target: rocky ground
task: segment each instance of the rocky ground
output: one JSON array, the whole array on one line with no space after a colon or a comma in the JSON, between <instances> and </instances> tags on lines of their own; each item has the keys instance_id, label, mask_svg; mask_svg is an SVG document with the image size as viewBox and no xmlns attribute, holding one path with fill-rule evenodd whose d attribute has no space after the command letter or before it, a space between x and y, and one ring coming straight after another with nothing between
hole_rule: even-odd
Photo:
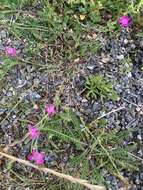
<instances>
[{"instance_id":1,"label":"rocky ground","mask_svg":"<svg viewBox=\"0 0 143 190\"><path fill-rule=\"evenodd\" d=\"M106 116L107 122L106 128L109 130L115 128L119 131L129 128L134 130L124 142L124 145L135 142L137 144L137 148L134 154L143 159L143 146L142 142L143 136L143 74L142 66L143 62L143 40L135 36L133 31L123 30L118 38L114 39L110 39L102 34L95 31L102 45L97 54L88 56L86 59L78 59L70 65L67 63L60 68L56 66L57 67L47 70L50 72L44 72L44 68L50 66L43 61L39 62L40 67L33 64L15 64L6 75L1 82L0 97L0 142L1 146L11 143L16 139L21 139L27 130L18 126L26 120L35 121L41 113L35 110L33 106L38 105L43 102L47 102L52 101L56 93L61 97L62 105L73 108L76 112L76 114L82 117L86 123L88 123L105 113L123 106L126 108L114 113ZM103 75L105 79L110 80L112 83L119 96L119 100L114 102L108 100L103 102L95 100L89 100L83 95L83 91L85 83L85 78L91 74L99 74L99 73ZM7 31L2 29L0 32L0 53L3 54L4 47L8 45L12 45L16 47L18 51L18 55L19 59L25 59L25 55L26 41L18 41L10 37ZM132 173L122 172L122 175L130 181L130 190L143 190L143 162L139 168L139 172ZM121 186L120 182L113 176L106 173L104 177L107 179L109 189L114 190L119 189ZM18 146L14 148L15 154L24 159L29 150L28 144L24 144L22 150ZM47 158L47 162L52 164L59 160L62 162L63 155L61 153L60 158L55 153L51 151ZM4 174L5 182L9 184L8 175L3 164L1 172ZM16 187L10 184L8 189L18 189L22 190L22 187ZM67 67L69 72L72 71L71 76L66 73ZM3 59L0 57L0 64L3 65ZM4 188L2 184L0 189Z\"/></svg>"}]
</instances>

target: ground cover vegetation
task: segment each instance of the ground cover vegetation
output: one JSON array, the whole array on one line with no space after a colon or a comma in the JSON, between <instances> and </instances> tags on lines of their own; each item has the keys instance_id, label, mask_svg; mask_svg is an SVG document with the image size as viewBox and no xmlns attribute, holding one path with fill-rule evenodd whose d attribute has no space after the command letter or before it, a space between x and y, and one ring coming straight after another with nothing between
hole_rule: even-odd
<instances>
[{"instance_id":1,"label":"ground cover vegetation","mask_svg":"<svg viewBox=\"0 0 143 190\"><path fill-rule=\"evenodd\" d=\"M142 31L143 23L142 19L143 13L143 0L53 0L0 0L0 151L28 161L42 167L46 167L78 178L85 179L91 184L103 186L112 190L121 189L140 190L143 186L142 148L143 100L143 82L142 78L143 66L143 35ZM2 190L14 189L19 190L50 190L70 189L81 190L86 188L80 184L75 184L68 181L42 172L25 165L7 159L1 155L0 168L0 186Z\"/></svg>"}]
</instances>

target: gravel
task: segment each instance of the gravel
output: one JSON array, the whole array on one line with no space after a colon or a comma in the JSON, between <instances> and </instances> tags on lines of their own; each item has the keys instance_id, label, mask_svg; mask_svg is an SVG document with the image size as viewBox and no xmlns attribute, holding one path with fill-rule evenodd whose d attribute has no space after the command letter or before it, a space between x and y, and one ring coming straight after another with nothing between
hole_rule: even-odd
<instances>
[{"instance_id":1,"label":"gravel","mask_svg":"<svg viewBox=\"0 0 143 190\"><path fill-rule=\"evenodd\" d=\"M119 131L127 128L134 129L134 133L125 141L125 145L131 141L138 142L138 147L135 153L139 158L143 156L142 142L143 136L142 128L143 120L143 74L141 70L143 63L143 40L132 39L130 33L126 31L122 31L119 39L111 39L113 40L104 39L104 44L99 53L86 58L83 63L77 65L77 70L73 77L67 79L67 83L64 82L63 88L60 94L63 106L70 106L74 108L79 116L81 116L88 123L105 113L122 106L125 106L126 110L121 110L117 113L111 114L106 117L107 121L107 127L111 129L115 128ZM53 100L55 92L59 89L60 85L62 85L65 78L65 73L61 70L61 71L51 75L37 69L34 66L26 64L24 67L21 65L13 67L11 71L5 76L6 85L1 89L0 96L0 115L2 120L7 114L9 114L8 118L3 121L0 128L0 131L3 135L0 141L1 144L11 143L15 138L16 133L13 129L15 125L19 126L19 123L17 119L27 119L31 112L34 115L30 116L33 120L37 117L37 112L32 112L33 108L33 102L35 103L40 101L49 102ZM111 81L120 98L116 102L104 100L103 104L100 100L88 100L85 95L84 92L86 77L91 74L102 74L107 80ZM0 30L0 43L1 41L0 50L1 52L7 44L14 44L18 50L19 54L23 52L24 45L21 42L10 39L6 30ZM141 190L143 186L143 167L141 164L139 173L129 174L129 177L125 171L123 175L127 176L132 185L131 190ZM10 114L9 106L15 96L30 107L28 111L22 111L16 108ZM120 186L120 182L114 176L107 174L106 177L109 189L116 190ZM46 154L46 164L50 167L54 166L57 160L57 156L52 153ZM18 154L23 159L29 151L30 143L23 146L23 151ZM132 61L132 65L127 64L126 68L123 62L128 57L130 57ZM22 136L24 135L24 131L18 128L18 133ZM67 157L66 155L65 160L62 164L65 166L67 161ZM124 72L120 72L122 68ZM131 70L127 72L128 69ZM20 150L20 148L16 151Z\"/></svg>"}]
</instances>

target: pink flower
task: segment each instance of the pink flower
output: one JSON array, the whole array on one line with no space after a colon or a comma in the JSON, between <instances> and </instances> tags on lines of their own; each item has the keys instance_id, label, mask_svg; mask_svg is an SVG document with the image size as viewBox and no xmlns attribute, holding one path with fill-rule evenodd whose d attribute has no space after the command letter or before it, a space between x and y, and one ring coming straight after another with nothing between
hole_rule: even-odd
<instances>
[{"instance_id":1,"label":"pink flower","mask_svg":"<svg viewBox=\"0 0 143 190\"><path fill-rule=\"evenodd\" d=\"M5 54L12 57L16 56L17 53L15 48L11 47L6 47L5 50Z\"/></svg>"},{"instance_id":2,"label":"pink flower","mask_svg":"<svg viewBox=\"0 0 143 190\"><path fill-rule=\"evenodd\" d=\"M27 159L30 161L36 161L34 162L38 165L40 165L44 164L45 158L45 153L43 152L39 153L37 150L33 149L31 153L28 155Z\"/></svg>"},{"instance_id":3,"label":"pink flower","mask_svg":"<svg viewBox=\"0 0 143 190\"><path fill-rule=\"evenodd\" d=\"M118 23L123 27L128 27L130 22L130 17L128 16L122 16L118 19Z\"/></svg>"},{"instance_id":4,"label":"pink flower","mask_svg":"<svg viewBox=\"0 0 143 190\"><path fill-rule=\"evenodd\" d=\"M54 104L47 104L45 107L45 112L48 113L48 116L51 117L55 115L56 113L56 108Z\"/></svg>"},{"instance_id":5,"label":"pink flower","mask_svg":"<svg viewBox=\"0 0 143 190\"><path fill-rule=\"evenodd\" d=\"M34 139L39 137L40 133L38 128L35 127L30 124L28 126L28 131L30 139Z\"/></svg>"}]
</instances>

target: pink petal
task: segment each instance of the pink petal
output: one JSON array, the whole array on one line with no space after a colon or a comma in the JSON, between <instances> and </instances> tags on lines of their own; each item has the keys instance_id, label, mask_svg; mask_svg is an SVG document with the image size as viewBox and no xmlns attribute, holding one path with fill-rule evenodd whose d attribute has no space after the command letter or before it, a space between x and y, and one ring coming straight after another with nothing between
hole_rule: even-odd
<instances>
[{"instance_id":1,"label":"pink petal","mask_svg":"<svg viewBox=\"0 0 143 190\"><path fill-rule=\"evenodd\" d=\"M32 153L30 153L27 157L27 158L29 161L33 161L34 159Z\"/></svg>"},{"instance_id":2,"label":"pink petal","mask_svg":"<svg viewBox=\"0 0 143 190\"><path fill-rule=\"evenodd\" d=\"M43 153L38 153L37 157L35 159L36 164L40 165L43 164L44 164L45 158L45 154Z\"/></svg>"},{"instance_id":3,"label":"pink petal","mask_svg":"<svg viewBox=\"0 0 143 190\"><path fill-rule=\"evenodd\" d=\"M130 18L129 16L121 16L118 20L119 24L123 27L128 27L129 26Z\"/></svg>"},{"instance_id":4,"label":"pink petal","mask_svg":"<svg viewBox=\"0 0 143 190\"><path fill-rule=\"evenodd\" d=\"M44 164L45 158L45 153L41 152L41 153L34 149L33 149L31 154L28 155L28 160L31 161L36 161L34 162L38 165L40 165Z\"/></svg>"},{"instance_id":5,"label":"pink petal","mask_svg":"<svg viewBox=\"0 0 143 190\"><path fill-rule=\"evenodd\" d=\"M6 47L5 50L6 55L13 57L16 56L17 53L15 48L11 47Z\"/></svg>"},{"instance_id":6,"label":"pink petal","mask_svg":"<svg viewBox=\"0 0 143 190\"><path fill-rule=\"evenodd\" d=\"M33 161L35 158L35 154L36 156L37 152L34 148L31 153L27 156L27 158L29 161Z\"/></svg>"},{"instance_id":7,"label":"pink petal","mask_svg":"<svg viewBox=\"0 0 143 190\"><path fill-rule=\"evenodd\" d=\"M42 158L38 159L35 160L35 161L37 165L41 165L44 164L44 159Z\"/></svg>"},{"instance_id":8,"label":"pink petal","mask_svg":"<svg viewBox=\"0 0 143 190\"><path fill-rule=\"evenodd\" d=\"M40 134L39 129L35 127L30 124L28 126L28 131L29 129L28 134L29 132L29 137L32 139L38 138Z\"/></svg>"},{"instance_id":9,"label":"pink petal","mask_svg":"<svg viewBox=\"0 0 143 190\"><path fill-rule=\"evenodd\" d=\"M48 116L51 117L55 115L56 113L56 108L54 104L47 104L45 107L45 112L48 113Z\"/></svg>"}]
</instances>

